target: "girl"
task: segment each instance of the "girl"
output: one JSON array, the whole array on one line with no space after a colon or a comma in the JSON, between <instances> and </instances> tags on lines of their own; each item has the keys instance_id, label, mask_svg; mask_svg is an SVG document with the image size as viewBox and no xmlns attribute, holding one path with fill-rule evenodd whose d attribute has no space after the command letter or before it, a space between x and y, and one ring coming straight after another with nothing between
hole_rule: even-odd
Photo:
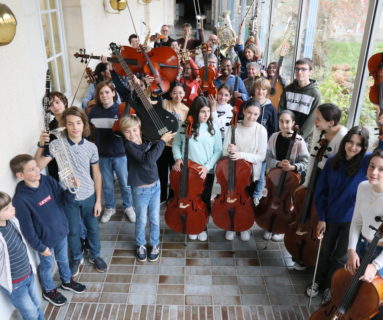
<instances>
[{"instance_id":1,"label":"girl","mask_svg":"<svg viewBox=\"0 0 383 320\"><path fill-rule=\"evenodd\" d=\"M135 213L132 204L132 199L131 190L128 184L127 158L125 152L123 138L113 132L112 127L115 121L118 117L119 105L116 101L116 93L114 84L109 81L102 81L97 85L96 94L96 106L90 112L88 116L90 121L95 127L95 143L98 148L100 158L99 160L103 181L102 187L104 196L105 208L101 221L103 223L107 223L117 210L115 209L116 203L114 193L114 174L115 172L119 182L123 204L124 212L131 222L135 222Z\"/></svg>"},{"instance_id":2,"label":"girl","mask_svg":"<svg viewBox=\"0 0 383 320\"><path fill-rule=\"evenodd\" d=\"M265 160L267 147L267 133L265 128L257 122L261 110L259 104L254 100L252 99L244 104L243 112L244 118L242 122L238 123L235 134L236 145L231 144L231 130L228 130L225 137L223 149L223 155L228 156L233 160L243 159L252 163L253 165L253 181L255 182L260 178L262 163ZM250 238L250 230L241 232L241 239L247 242ZM235 236L235 231L226 231L225 238L228 240L233 240ZM254 185L249 188L254 190Z\"/></svg>"},{"instance_id":3,"label":"girl","mask_svg":"<svg viewBox=\"0 0 383 320\"><path fill-rule=\"evenodd\" d=\"M331 103L326 103L321 105L315 110L314 119L314 124L315 126L310 151L310 155L316 155L316 150L321 147L319 143L320 139L326 139L328 143L325 154L322 159L318 164L318 175L324 166L328 157L337 153L340 143L347 132L347 129L343 126L339 124L341 117L341 110L335 105ZM310 180L315 160L314 156L310 158L306 176L302 187L307 187ZM307 267L295 261L293 268L298 271L305 270Z\"/></svg>"},{"instance_id":4,"label":"girl","mask_svg":"<svg viewBox=\"0 0 383 320\"><path fill-rule=\"evenodd\" d=\"M233 115L232 112L233 107L230 103L232 96L232 88L224 83L218 87L217 102L212 95L208 98L211 105L211 113L214 125L219 128L223 140L225 136L227 129Z\"/></svg>"},{"instance_id":5,"label":"girl","mask_svg":"<svg viewBox=\"0 0 383 320\"><path fill-rule=\"evenodd\" d=\"M348 254L348 258L345 269L354 275L360 265L361 260L366 253L374 236L375 231L369 227L370 225L378 229L382 222L377 222L375 219L376 216L382 217L383 197L383 150L379 149L373 152L368 166L367 173L368 181L364 181L359 184L356 196L356 200L354 212L349 232ZM370 283L378 275L383 276L383 242L380 240L374 252L372 260L368 265L363 276L359 279ZM372 319L382 319L382 311Z\"/></svg>"},{"instance_id":6,"label":"girl","mask_svg":"<svg viewBox=\"0 0 383 320\"><path fill-rule=\"evenodd\" d=\"M79 272L79 268L83 257L80 239L80 218L82 218L86 227L88 240L90 248L90 255L89 262L94 265L98 272L105 272L107 268L105 261L100 256L100 251L101 247L99 234L99 230L97 218L101 212L101 197L102 179L98 161L99 159L97 147L86 139L84 138L90 134L88 118L83 110L76 107L70 107L63 112L62 121L65 128L65 137L62 141L68 154L70 163L73 169L74 176L78 178L78 191L75 198L69 198L65 199L64 210L68 220L69 228L68 242L70 250L72 276L76 276ZM53 158L62 156L60 152L55 152L59 147L59 140L52 141L49 145L50 156L44 156L42 151L45 142L49 142L49 134L44 132L40 136L39 147L35 154L35 158L40 168L44 168Z\"/></svg>"},{"instance_id":7,"label":"girl","mask_svg":"<svg viewBox=\"0 0 383 320\"><path fill-rule=\"evenodd\" d=\"M370 154L366 154L368 146L369 136L368 130L363 127L356 126L350 129L340 143L339 150L335 156L328 159L317 181L314 199L317 213L319 217L319 221L317 227L317 238L324 234L318 265L317 274L313 284L309 285L306 290L307 295L313 297L317 295L320 291L323 291L324 300L328 302L331 298L330 292L331 278L334 272L345 264L346 260L348 237L349 230L355 203L357 189L360 182L365 180Z\"/></svg>"},{"instance_id":8,"label":"girl","mask_svg":"<svg viewBox=\"0 0 383 320\"><path fill-rule=\"evenodd\" d=\"M205 188L201 196L210 211L210 201L214 177L213 169L221 155L222 149L221 135L218 129L213 124L211 116L211 108L209 100L203 96L199 96L194 100L187 114L193 116L193 137L189 141L189 159L199 164L200 173L200 177L205 180ZM175 162L173 169L177 171L181 171L182 160L184 149L185 136L181 132L184 128L180 128L174 140L172 149ZM207 232L204 231L197 235L189 235L189 239L194 240L198 238L201 241L207 241Z\"/></svg>"},{"instance_id":9,"label":"girl","mask_svg":"<svg viewBox=\"0 0 383 320\"><path fill-rule=\"evenodd\" d=\"M309 155L306 143L300 135L297 135L291 154L290 159L286 159L287 152L295 123L295 116L293 112L289 110L285 110L281 112L279 119L279 125L280 131L272 134L268 142L266 158L267 169L268 171L274 168L281 168L285 171L295 171L301 174L306 170L309 160ZM283 239L283 235L273 234L265 230L264 239L269 241L270 237L274 241L280 241Z\"/></svg>"},{"instance_id":10,"label":"girl","mask_svg":"<svg viewBox=\"0 0 383 320\"><path fill-rule=\"evenodd\" d=\"M170 112L174 114L178 120L180 124L184 122L186 118L189 109L186 105L182 103L185 93L184 89L181 83L175 82L172 86L170 92L171 100L163 100L163 108ZM157 162L158 171L161 187L161 202L167 201L168 197L168 183L169 171L173 165L174 161L172 151L172 141L169 141L166 145L160 157Z\"/></svg>"},{"instance_id":11,"label":"girl","mask_svg":"<svg viewBox=\"0 0 383 320\"><path fill-rule=\"evenodd\" d=\"M183 103L187 106L190 107L194 99L198 96L199 86L200 84L198 79L197 81L198 72L198 68L194 61L190 59L186 61L182 64L183 70L183 75L179 80L183 85L185 89L185 95L183 99Z\"/></svg>"}]
</instances>

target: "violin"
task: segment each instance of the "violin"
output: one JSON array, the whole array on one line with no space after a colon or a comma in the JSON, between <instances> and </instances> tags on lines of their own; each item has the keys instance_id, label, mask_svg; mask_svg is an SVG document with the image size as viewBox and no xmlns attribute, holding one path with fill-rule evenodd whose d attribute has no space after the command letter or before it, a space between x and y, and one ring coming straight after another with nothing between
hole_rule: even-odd
<instances>
[{"instance_id":1,"label":"violin","mask_svg":"<svg viewBox=\"0 0 383 320\"><path fill-rule=\"evenodd\" d=\"M92 83L96 83L96 79L97 80L95 75L93 71L90 67L86 67L85 69L87 81L89 84Z\"/></svg>"},{"instance_id":2,"label":"violin","mask_svg":"<svg viewBox=\"0 0 383 320\"><path fill-rule=\"evenodd\" d=\"M319 174L318 164L323 158L325 153L328 149L328 139L320 139L319 143L320 147L317 151L309 183L307 188L302 188L294 192L294 209L296 216L296 220L288 226L284 239L285 246L288 251L296 261L307 266L314 266L316 262L316 256L319 246L319 241L316 235L316 228L318 221L318 216L316 212L313 199L317 178Z\"/></svg>"},{"instance_id":3,"label":"violin","mask_svg":"<svg viewBox=\"0 0 383 320\"><path fill-rule=\"evenodd\" d=\"M189 115L186 121L184 151L182 168L180 172L173 170L170 173L170 182L171 188L174 192L174 196L168 201L165 213L165 221L169 228L177 232L188 234L198 234L205 230L208 222L208 210L206 204L202 201L201 196L204 189L204 179L201 179L198 168L200 165L188 159L189 149L189 141L193 134L193 117Z\"/></svg>"},{"instance_id":4,"label":"violin","mask_svg":"<svg viewBox=\"0 0 383 320\"><path fill-rule=\"evenodd\" d=\"M266 187L268 191L268 196L261 199L259 205L255 208L256 216L256 222L261 228L274 234L285 234L289 224L293 222L295 217L294 213L292 200L294 191L300 185L300 175L293 171L285 171L280 168L272 168L266 177ZM289 147L285 159L290 159L293 147L297 138L298 126L294 126L294 131L290 139Z\"/></svg>"},{"instance_id":5,"label":"violin","mask_svg":"<svg viewBox=\"0 0 383 320\"><path fill-rule=\"evenodd\" d=\"M332 299L323 305L311 315L310 320L322 320L329 319L350 320L354 319L361 320L366 320L370 319L379 312L379 307L383 305L383 279L377 274L371 283L359 279L364 274L367 267L372 261L374 252L378 244L383 235L383 222L376 231L368 250L361 261L360 265L354 276L343 268L338 269L332 277L331 289Z\"/></svg>"},{"instance_id":6,"label":"violin","mask_svg":"<svg viewBox=\"0 0 383 320\"><path fill-rule=\"evenodd\" d=\"M215 198L212 208L211 213L213 221L218 227L228 231L245 231L251 228L254 223L254 217L255 207L251 197L248 194L247 188L252 182L252 164L244 159L233 160L229 157L225 157L218 161L216 168L216 173L217 181L221 187L221 194ZM232 109L233 115L231 122L231 144L235 144L235 134L238 118L238 109Z\"/></svg>"},{"instance_id":7,"label":"violin","mask_svg":"<svg viewBox=\"0 0 383 320\"><path fill-rule=\"evenodd\" d=\"M150 35L149 39L151 40L149 41L154 41L162 39L166 38L165 37L165 36L157 33L153 35Z\"/></svg>"},{"instance_id":8,"label":"violin","mask_svg":"<svg viewBox=\"0 0 383 320\"><path fill-rule=\"evenodd\" d=\"M383 113L383 52L372 55L369 59L368 63L368 67L370 75L374 77L374 84L370 88L369 97L371 102L377 105L377 120L379 132L379 136L383 136L383 123L380 123L379 118Z\"/></svg>"},{"instance_id":9,"label":"violin","mask_svg":"<svg viewBox=\"0 0 383 320\"><path fill-rule=\"evenodd\" d=\"M154 107L153 102L148 99L140 85L133 81L134 74L127 65L119 51L117 45L111 42L110 47L113 53L117 58L119 62L118 66L122 68L129 81L130 84L136 93L141 102L134 106L138 117L140 118L142 131L144 138L152 141L155 140L159 140L163 134L169 131L176 132L178 129L178 121L174 115L161 107L163 106L158 106ZM162 48L169 48L167 47L159 47Z\"/></svg>"},{"instance_id":10,"label":"violin","mask_svg":"<svg viewBox=\"0 0 383 320\"><path fill-rule=\"evenodd\" d=\"M200 94L206 96L212 95L216 96L217 94L217 89L214 84L214 80L216 77L216 72L213 67L209 66L208 65L208 52L209 48L207 42L207 46L205 49L203 53L204 61L204 67L200 68L199 71L200 81L201 83L199 89L200 87Z\"/></svg>"}]
</instances>

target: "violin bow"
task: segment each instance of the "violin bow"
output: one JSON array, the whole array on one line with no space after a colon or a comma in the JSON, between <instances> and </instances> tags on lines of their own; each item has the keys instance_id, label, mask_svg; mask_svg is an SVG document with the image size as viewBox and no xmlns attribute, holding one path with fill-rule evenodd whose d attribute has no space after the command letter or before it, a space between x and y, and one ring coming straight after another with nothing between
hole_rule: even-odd
<instances>
[{"instance_id":1,"label":"violin bow","mask_svg":"<svg viewBox=\"0 0 383 320\"><path fill-rule=\"evenodd\" d=\"M323 228L321 231L321 233L319 239L319 245L317 254L316 261L313 278L312 281L311 288L312 288L315 282L315 280L317 272L319 259L321 248L322 241L324 236L323 232ZM308 308L309 310L311 305L312 299L312 295L310 295L309 304L308 303Z\"/></svg>"},{"instance_id":2,"label":"violin bow","mask_svg":"<svg viewBox=\"0 0 383 320\"><path fill-rule=\"evenodd\" d=\"M81 77L77 86L75 93L73 97L70 105L68 106L72 106L74 102L76 97L81 83L86 73L86 71L91 59L88 59L88 62L86 64ZM91 55L93 55L92 53Z\"/></svg>"}]
</instances>

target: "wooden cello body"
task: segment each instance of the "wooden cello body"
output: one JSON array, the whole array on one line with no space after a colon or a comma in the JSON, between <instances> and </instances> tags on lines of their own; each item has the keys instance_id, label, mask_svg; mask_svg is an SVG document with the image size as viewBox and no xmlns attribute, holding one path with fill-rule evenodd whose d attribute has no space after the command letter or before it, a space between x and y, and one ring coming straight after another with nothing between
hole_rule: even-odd
<instances>
[{"instance_id":1,"label":"wooden cello body","mask_svg":"<svg viewBox=\"0 0 383 320\"><path fill-rule=\"evenodd\" d=\"M293 222L295 217L292 200L294 191L300 185L300 176L298 173L291 171L284 171L280 168L274 168L266 175L266 187L268 191L268 196L261 199L259 204L256 208L256 222L262 229L275 234L284 234L287 230L289 224ZM295 128L294 132L291 138L289 148L286 155L286 159L290 159L293 147L296 139L298 128Z\"/></svg>"},{"instance_id":2,"label":"wooden cello body","mask_svg":"<svg viewBox=\"0 0 383 320\"><path fill-rule=\"evenodd\" d=\"M180 172L173 170L170 173L170 182L171 188L174 192L174 197L168 201L165 213L165 223L174 231L187 234L198 234L205 230L208 222L208 210L206 204L202 201L201 196L204 189L204 180L200 178L199 173L198 164L188 159L189 140L192 135L192 129L193 119L190 115L187 120L187 126L185 132L185 147L184 151L183 164Z\"/></svg>"},{"instance_id":3,"label":"wooden cello body","mask_svg":"<svg viewBox=\"0 0 383 320\"><path fill-rule=\"evenodd\" d=\"M215 198L211 212L212 218L215 224L220 228L229 231L245 231L250 229L254 223L254 213L255 207L251 197L250 197L246 188L252 183L252 164L242 159L234 161L228 157L224 157L217 163L216 170L217 181L221 187L221 194ZM238 109L233 108L233 117L231 123L231 144L235 144L235 132L238 116Z\"/></svg>"},{"instance_id":4,"label":"wooden cello body","mask_svg":"<svg viewBox=\"0 0 383 320\"><path fill-rule=\"evenodd\" d=\"M309 183L307 188L301 188L294 193L294 209L296 216L295 221L290 224L285 234L284 241L286 248L295 260L296 261L307 266L314 266L316 262L316 257L319 246L319 241L316 235L316 227L319 220L314 205L314 194L316 182L319 173L318 164L322 159L327 149L328 140L324 139L320 139L320 147L316 155Z\"/></svg>"}]
</instances>

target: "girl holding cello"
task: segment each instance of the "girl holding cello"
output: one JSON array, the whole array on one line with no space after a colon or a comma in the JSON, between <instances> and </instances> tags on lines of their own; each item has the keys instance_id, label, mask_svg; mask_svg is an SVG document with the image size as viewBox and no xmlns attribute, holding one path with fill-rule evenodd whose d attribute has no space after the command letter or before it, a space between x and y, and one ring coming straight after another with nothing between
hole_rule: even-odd
<instances>
[{"instance_id":1,"label":"girl holding cello","mask_svg":"<svg viewBox=\"0 0 383 320\"><path fill-rule=\"evenodd\" d=\"M210 211L210 201L214 177L213 169L221 155L222 149L222 144L220 131L213 124L211 114L211 106L209 100L203 96L198 96L193 102L187 114L193 117L193 136L189 141L189 159L199 164L199 174L201 178L205 180L204 184L205 188L202 193L202 199ZM181 168L184 149L185 137L181 132L183 129L181 126L173 142L172 150L175 162L173 169L181 172ZM197 235L189 235L189 239L194 240L207 241L207 232L204 231Z\"/></svg>"},{"instance_id":2,"label":"girl holding cello","mask_svg":"<svg viewBox=\"0 0 383 320\"><path fill-rule=\"evenodd\" d=\"M267 147L266 159L267 169L268 171L274 168L280 168L285 171L294 171L301 174L306 171L309 160L309 154L306 143L300 135L297 135L291 154L291 158L286 160L286 155L288 150L295 123L295 114L289 110L284 110L280 113L279 120L279 125L280 131L273 133L269 139ZM274 241L283 241L283 234L273 234L266 230L263 236L265 240L269 240L270 238Z\"/></svg>"},{"instance_id":3,"label":"girl holding cello","mask_svg":"<svg viewBox=\"0 0 383 320\"><path fill-rule=\"evenodd\" d=\"M336 154L339 148L340 143L343 137L347 133L347 129L339 123L341 116L341 111L335 104L329 103L324 103L315 110L314 121L315 126L310 151L310 155L316 155L316 150L320 149L321 145L320 143L321 139L326 139L328 143L326 149L325 155L322 160L318 164L318 175L323 168L326 162L328 156ZM297 189L305 187L307 188L311 178L311 174L315 162L315 158L311 156L309 163L306 176L303 185ZM304 270L308 267L296 261L294 262L293 268L298 271Z\"/></svg>"},{"instance_id":4,"label":"girl holding cello","mask_svg":"<svg viewBox=\"0 0 383 320\"><path fill-rule=\"evenodd\" d=\"M343 138L340 144L339 149L335 156L329 158L317 181L314 198L316 210L319 217L319 221L316 229L316 234L318 238L323 235L322 244L317 269L317 273L313 283L308 286L305 293L310 297L315 297L321 291L323 291L323 300L327 302L331 299L330 288L332 274L346 263L346 259L349 230L354 208L357 190L359 183L365 180L369 161L371 154L366 152L368 147L369 137L369 133L367 128L357 126L350 129Z\"/></svg>"},{"instance_id":5,"label":"girl holding cello","mask_svg":"<svg viewBox=\"0 0 383 320\"><path fill-rule=\"evenodd\" d=\"M261 108L259 103L252 99L244 103L243 108L243 121L236 126L235 137L236 144L231 144L231 130L227 131L224 141L223 152L223 156L228 156L233 160L243 159L253 164L253 183L250 187L252 190L251 195L255 187L255 183L259 180L261 173L262 162L265 160L267 147L267 132L263 125L259 124L257 120L261 112ZM250 230L241 231L241 240L246 241L250 240ZM226 240L233 240L236 233L233 231L226 231L225 236Z\"/></svg>"}]
</instances>

